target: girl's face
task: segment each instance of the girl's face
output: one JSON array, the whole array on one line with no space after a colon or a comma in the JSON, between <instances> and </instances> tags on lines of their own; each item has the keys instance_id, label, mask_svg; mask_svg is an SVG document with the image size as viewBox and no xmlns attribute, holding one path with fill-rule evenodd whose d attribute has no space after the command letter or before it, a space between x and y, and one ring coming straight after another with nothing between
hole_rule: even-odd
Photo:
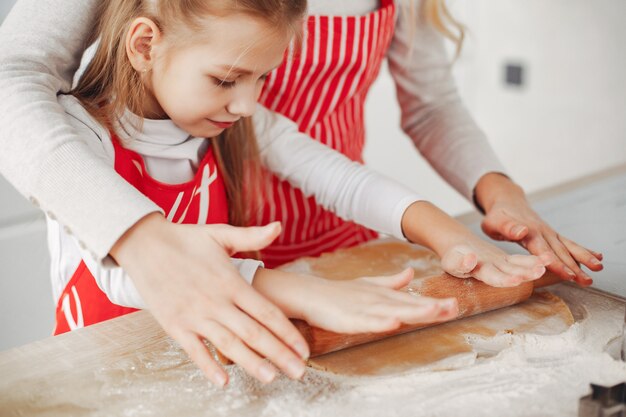
<instances>
[{"instance_id":1,"label":"girl's face","mask_svg":"<svg viewBox=\"0 0 626 417\"><path fill-rule=\"evenodd\" d=\"M207 18L207 34L198 34L198 40L185 41L180 48L164 37L154 37L150 46L150 70L144 73L149 93L144 108L144 115L149 118L168 118L191 135L198 137L215 137L239 119L253 114L266 76L273 69L280 65L292 34L271 27L262 20L239 14L216 18Z\"/></svg>"}]
</instances>

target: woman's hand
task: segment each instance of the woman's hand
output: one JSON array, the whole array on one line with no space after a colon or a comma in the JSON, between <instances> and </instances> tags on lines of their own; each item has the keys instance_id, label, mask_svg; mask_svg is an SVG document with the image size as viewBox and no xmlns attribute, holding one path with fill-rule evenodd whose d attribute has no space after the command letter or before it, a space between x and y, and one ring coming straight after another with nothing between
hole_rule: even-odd
<instances>
[{"instance_id":1,"label":"woman's hand","mask_svg":"<svg viewBox=\"0 0 626 417\"><path fill-rule=\"evenodd\" d=\"M280 232L280 225L275 223L264 227L239 228L225 225L182 225L169 223L162 215L154 213L143 218L120 239L111 252L116 261L126 270L151 312L166 332L176 340L211 381L220 387L227 383L227 375L211 356L203 340L208 340L226 356L262 382L270 382L276 375L275 368L262 359L267 358L292 378L300 378L306 369L303 360L310 354L305 340L280 310L251 287L238 273L230 262L229 255L235 252L258 250L270 244Z\"/></svg>"},{"instance_id":2,"label":"woman's hand","mask_svg":"<svg viewBox=\"0 0 626 417\"><path fill-rule=\"evenodd\" d=\"M345 334L392 331L402 324L429 323L450 320L458 316L458 304L455 298L439 299L423 297L399 290L408 284L413 277L413 269L408 269L398 274L384 277L370 277L351 280L339 281L290 273L277 270L259 270L252 285L282 309L289 317L302 319L314 326L338 333Z\"/></svg>"},{"instance_id":3,"label":"woman's hand","mask_svg":"<svg viewBox=\"0 0 626 417\"><path fill-rule=\"evenodd\" d=\"M476 197L479 204L484 208L486 215L481 224L483 231L492 238L498 240L506 240L518 243L534 255L552 256L553 261L548 265L548 269L565 280L574 280L581 285L591 285L592 279L578 266L582 264L593 271L600 271L603 267L601 263L602 254L592 251L565 237L560 235L546 223L540 217L529 205L521 188L501 174L491 173L482 177L476 188Z\"/></svg>"}]
</instances>

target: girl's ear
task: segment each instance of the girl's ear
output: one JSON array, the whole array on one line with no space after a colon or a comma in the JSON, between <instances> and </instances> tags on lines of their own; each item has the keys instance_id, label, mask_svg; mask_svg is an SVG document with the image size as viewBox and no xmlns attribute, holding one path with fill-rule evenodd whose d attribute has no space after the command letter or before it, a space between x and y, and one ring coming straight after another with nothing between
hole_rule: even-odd
<instances>
[{"instance_id":1,"label":"girl's ear","mask_svg":"<svg viewBox=\"0 0 626 417\"><path fill-rule=\"evenodd\" d=\"M126 38L126 53L134 69L142 74L148 72L152 67L154 59L154 47L161 41L161 33L159 28L153 20L143 17L139 17L132 22Z\"/></svg>"}]
</instances>

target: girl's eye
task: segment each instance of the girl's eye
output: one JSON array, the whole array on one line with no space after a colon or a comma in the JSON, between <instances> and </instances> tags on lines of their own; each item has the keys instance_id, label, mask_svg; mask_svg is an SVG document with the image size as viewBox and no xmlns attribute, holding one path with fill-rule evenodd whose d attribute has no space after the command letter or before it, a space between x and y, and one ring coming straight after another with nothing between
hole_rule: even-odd
<instances>
[{"instance_id":1,"label":"girl's eye","mask_svg":"<svg viewBox=\"0 0 626 417\"><path fill-rule=\"evenodd\" d=\"M216 85L220 87L228 89L229 88L233 88L235 85L235 81L229 81L221 79L216 77L212 77L213 80Z\"/></svg>"}]
</instances>

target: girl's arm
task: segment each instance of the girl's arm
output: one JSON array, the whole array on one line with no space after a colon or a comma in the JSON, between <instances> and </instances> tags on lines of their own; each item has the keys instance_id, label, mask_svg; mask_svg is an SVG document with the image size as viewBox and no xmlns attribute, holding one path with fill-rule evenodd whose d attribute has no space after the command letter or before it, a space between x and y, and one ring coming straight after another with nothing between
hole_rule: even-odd
<instances>
[{"instance_id":1,"label":"girl's arm","mask_svg":"<svg viewBox=\"0 0 626 417\"><path fill-rule=\"evenodd\" d=\"M286 180L294 187L299 188L306 196L315 196L317 203L346 220L351 220L370 228L400 239L404 238L401 226L402 215L412 203L422 199L419 195L403 185L391 180L359 163L350 160L342 154L314 140L299 131L297 125L292 121L259 105L253 119L259 145L261 161L265 166L282 180Z\"/></svg>"},{"instance_id":2,"label":"girl's arm","mask_svg":"<svg viewBox=\"0 0 626 417\"><path fill-rule=\"evenodd\" d=\"M443 178L470 201L474 200L487 213L481 227L493 239L518 242L533 254L551 254L554 260L549 269L564 279L569 280L575 279L579 284L590 285L591 279L577 264L581 263L594 271L602 270L602 255L587 249L560 235L540 218L529 205L522 189L507 177L499 174L505 171L486 138L463 104L457 92L451 70L452 66L445 50L443 36L426 21L420 11L423 3L419 0L410 0L415 2L415 16L408 16L406 7L398 7L400 15L388 54L389 67L396 84L398 98L402 113L402 128L410 137L419 151Z\"/></svg>"},{"instance_id":3,"label":"girl's arm","mask_svg":"<svg viewBox=\"0 0 626 417\"><path fill-rule=\"evenodd\" d=\"M495 287L503 287L516 286L523 282L538 279L545 273L545 266L554 261L550 253L539 256L517 255L509 255L497 247L479 238L463 225L430 203L422 201L411 205L404 214L402 221L402 226L405 236L412 242L431 248L441 258L443 269L449 273L458 277L473 277Z\"/></svg>"},{"instance_id":4,"label":"girl's arm","mask_svg":"<svg viewBox=\"0 0 626 417\"><path fill-rule=\"evenodd\" d=\"M542 257L521 255L509 257L501 250L477 238L466 228L431 204L424 201L409 189L380 175L360 164L298 132L295 123L278 114L272 114L261 106L254 117L263 163L281 179L286 180L309 196L314 195L318 203L345 219L354 221L365 226L401 239L405 238L433 249L442 259L442 266L447 272L460 277L472 276L494 286L518 286L521 281L539 278L545 270L548 254ZM493 264L503 268L500 272L476 266Z\"/></svg>"},{"instance_id":5,"label":"girl's arm","mask_svg":"<svg viewBox=\"0 0 626 417\"><path fill-rule=\"evenodd\" d=\"M401 324L426 323L450 320L458 316L458 305L456 299L437 299L419 296L397 290L408 284L414 275L410 268L396 275L384 277L371 277L342 281L330 280L278 270L259 269L254 279L254 287L285 312L289 317L302 319L315 326L338 333L351 333L384 332L398 328Z\"/></svg>"},{"instance_id":6,"label":"girl's arm","mask_svg":"<svg viewBox=\"0 0 626 417\"><path fill-rule=\"evenodd\" d=\"M89 37L96 23L99 0L53 0L49 1L19 0L2 25L0 32L0 91L4 92L0 105L0 172L24 195L45 212L61 221L99 259L105 258L116 241L143 216L158 210L156 206L117 175L107 162L95 155L72 125L57 100L57 93L68 91Z\"/></svg>"}]
</instances>

